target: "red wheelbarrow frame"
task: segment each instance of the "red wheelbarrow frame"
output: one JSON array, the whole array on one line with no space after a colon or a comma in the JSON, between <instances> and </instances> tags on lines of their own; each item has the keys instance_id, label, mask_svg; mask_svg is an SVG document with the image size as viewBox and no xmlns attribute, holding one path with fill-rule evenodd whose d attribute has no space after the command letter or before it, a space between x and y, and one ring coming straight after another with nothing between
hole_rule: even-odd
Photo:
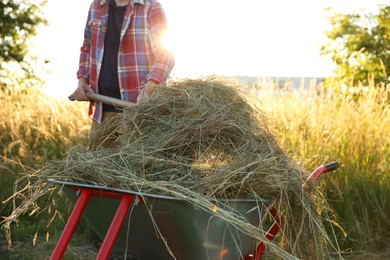
<instances>
[{"instance_id":1,"label":"red wheelbarrow frame","mask_svg":"<svg viewBox=\"0 0 390 260\"><path fill-rule=\"evenodd\" d=\"M134 204L142 203L142 199L137 195L107 191L97 190L89 188L79 187L77 188L79 195L72 212L56 245L50 259L56 260L62 258L78 223L91 196L97 196L121 200L104 239L97 256L96 259L106 259L108 258L130 206ZM332 171L338 168L338 162L332 162L321 166L314 170L305 183L314 182L318 179L321 174ZM274 207L269 210L275 221L264 236L271 242L279 230L281 222L278 212ZM265 243L261 242L255 248L253 255L245 256L243 260L260 260L265 247Z\"/></svg>"}]
</instances>

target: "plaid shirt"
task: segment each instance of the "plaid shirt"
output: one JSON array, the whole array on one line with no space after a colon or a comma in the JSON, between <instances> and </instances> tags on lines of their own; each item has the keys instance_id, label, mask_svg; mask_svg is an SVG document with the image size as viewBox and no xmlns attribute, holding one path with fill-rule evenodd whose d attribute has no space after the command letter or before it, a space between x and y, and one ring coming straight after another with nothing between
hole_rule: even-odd
<instances>
[{"instance_id":1,"label":"plaid shirt","mask_svg":"<svg viewBox=\"0 0 390 260\"><path fill-rule=\"evenodd\" d=\"M174 58L172 54L161 46L161 38L167 29L167 23L164 11L160 3L155 0L131 0L127 6L122 27L120 41L118 56L118 73L121 98L135 103L141 86L148 81L153 81L158 84L165 82L174 66ZM98 81L103 57L105 37L107 31L109 0L94 0L90 7L84 34L84 41L80 51L79 69L77 73L77 78L87 78L92 89L98 93ZM102 116L102 104L97 102L91 102L89 109L89 116L98 122L101 122Z\"/></svg>"}]
</instances>

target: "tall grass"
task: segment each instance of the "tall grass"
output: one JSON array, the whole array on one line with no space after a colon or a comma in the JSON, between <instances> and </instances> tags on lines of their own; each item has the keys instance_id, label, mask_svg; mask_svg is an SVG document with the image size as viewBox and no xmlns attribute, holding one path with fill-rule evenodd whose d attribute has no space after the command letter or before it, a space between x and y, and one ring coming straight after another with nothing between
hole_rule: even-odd
<instances>
[{"instance_id":1,"label":"tall grass","mask_svg":"<svg viewBox=\"0 0 390 260\"><path fill-rule=\"evenodd\" d=\"M279 142L296 160L301 161L307 170L311 170L324 163L336 160L342 165L337 171L320 178L320 187L326 195L334 211L337 222L341 226L332 225L341 249L356 251L375 251L389 249L387 242L390 238L390 124L389 89L382 86L371 86L367 88L354 88L354 92L345 91L337 87L327 91L312 90L288 91L271 91L259 88L252 89L262 103L262 107L271 118L270 125ZM86 104L57 100L44 96L38 91L31 90L3 89L0 93L0 151L0 179L1 201L13 193L12 186L17 174L25 167L39 168L49 160L61 159L70 148L79 144L86 145L89 120L86 116ZM3 204L0 211L2 216L7 214L8 209Z\"/></svg>"},{"instance_id":2,"label":"tall grass","mask_svg":"<svg viewBox=\"0 0 390 260\"><path fill-rule=\"evenodd\" d=\"M30 89L14 87L5 88L0 89L0 197L0 201L4 201L14 193L13 184L19 174L31 169L38 169L49 160L55 160L63 157L68 151L72 147L79 144L86 145L88 129L90 124L86 114L87 109L86 103L74 103L53 99L41 93L39 89ZM38 228L40 222L35 220L27 217L19 225L26 228L16 229L15 238L27 236L22 232L29 230L35 232ZM8 216L12 208L12 203L0 204L0 216ZM35 233L27 232L23 232L32 235Z\"/></svg>"},{"instance_id":3,"label":"tall grass","mask_svg":"<svg viewBox=\"0 0 390 260\"><path fill-rule=\"evenodd\" d=\"M302 162L307 170L312 170L324 163L336 160L341 166L337 171L331 173L320 180L320 184L336 214L337 220L341 227L334 226L338 241L342 249L357 251L381 251L389 249L390 233L390 103L389 86L380 85L374 86L372 82L369 87L342 88L337 86L323 91L316 89L289 91L265 91L260 88L253 89L265 109L272 118L271 126L278 140L284 148L298 160Z\"/></svg>"}]
</instances>

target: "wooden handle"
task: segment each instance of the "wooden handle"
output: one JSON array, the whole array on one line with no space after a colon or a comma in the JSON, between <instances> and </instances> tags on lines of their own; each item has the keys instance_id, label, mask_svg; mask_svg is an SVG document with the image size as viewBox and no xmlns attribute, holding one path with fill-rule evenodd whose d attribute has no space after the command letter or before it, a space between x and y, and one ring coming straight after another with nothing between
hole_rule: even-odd
<instances>
[{"instance_id":1,"label":"wooden handle","mask_svg":"<svg viewBox=\"0 0 390 260\"><path fill-rule=\"evenodd\" d=\"M114 106L120 108L127 108L132 106L136 104L135 103L118 99L102 95L91 92L87 92L87 96L89 100L103 103L105 104ZM72 96L68 96L69 100L73 101L75 100Z\"/></svg>"},{"instance_id":2,"label":"wooden handle","mask_svg":"<svg viewBox=\"0 0 390 260\"><path fill-rule=\"evenodd\" d=\"M114 98L98 94L90 92L87 92L87 96L90 100L98 102L101 102L108 105L112 105L119 108L127 108L132 106L136 104L134 103Z\"/></svg>"}]
</instances>

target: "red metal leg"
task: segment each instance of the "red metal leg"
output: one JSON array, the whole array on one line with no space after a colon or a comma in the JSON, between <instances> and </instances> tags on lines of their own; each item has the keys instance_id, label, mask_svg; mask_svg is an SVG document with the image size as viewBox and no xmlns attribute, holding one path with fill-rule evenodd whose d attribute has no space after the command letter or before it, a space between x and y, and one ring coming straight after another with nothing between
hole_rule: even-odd
<instances>
[{"instance_id":1,"label":"red metal leg","mask_svg":"<svg viewBox=\"0 0 390 260\"><path fill-rule=\"evenodd\" d=\"M279 231L280 227L280 219L277 211L275 208L271 208L270 211L271 215L274 217L275 221L271 226L267 232L265 236L269 241L272 241L278 231ZM265 244L262 242L260 242L257 246L256 248L253 257L252 255L248 256L245 257L244 260L260 260L261 258L261 256L265 248Z\"/></svg>"},{"instance_id":2,"label":"red metal leg","mask_svg":"<svg viewBox=\"0 0 390 260\"><path fill-rule=\"evenodd\" d=\"M279 218L277 210L275 208L271 208L270 211L271 215L274 217L275 221L271 226L267 232L265 236L269 241L272 241L278 231L279 231L280 227L280 218ZM254 259L256 260L260 260L261 258L261 256L265 248L265 244L262 242L260 242L256 249Z\"/></svg>"},{"instance_id":3,"label":"red metal leg","mask_svg":"<svg viewBox=\"0 0 390 260\"><path fill-rule=\"evenodd\" d=\"M61 259L68 245L76 227L89 200L91 193L89 190L81 190L79 197L71 214L62 233L50 259L54 260Z\"/></svg>"},{"instance_id":4,"label":"red metal leg","mask_svg":"<svg viewBox=\"0 0 390 260\"><path fill-rule=\"evenodd\" d=\"M135 199L137 197L133 196L125 196L125 194L122 198L115 215L112 221L98 254L96 259L107 259L111 251L118 234L127 213L130 206Z\"/></svg>"},{"instance_id":5,"label":"red metal leg","mask_svg":"<svg viewBox=\"0 0 390 260\"><path fill-rule=\"evenodd\" d=\"M79 198L77 200L74 208L67 222L59 240L54 250L50 259L53 260L60 260L62 257L68 245L76 227L91 196L97 196L107 198L119 199L121 200L115 215L112 221L96 259L107 259L111 251L126 215L131 204L136 200L137 196L112 192L98 190L85 188L78 189L74 189L80 192Z\"/></svg>"}]
</instances>

